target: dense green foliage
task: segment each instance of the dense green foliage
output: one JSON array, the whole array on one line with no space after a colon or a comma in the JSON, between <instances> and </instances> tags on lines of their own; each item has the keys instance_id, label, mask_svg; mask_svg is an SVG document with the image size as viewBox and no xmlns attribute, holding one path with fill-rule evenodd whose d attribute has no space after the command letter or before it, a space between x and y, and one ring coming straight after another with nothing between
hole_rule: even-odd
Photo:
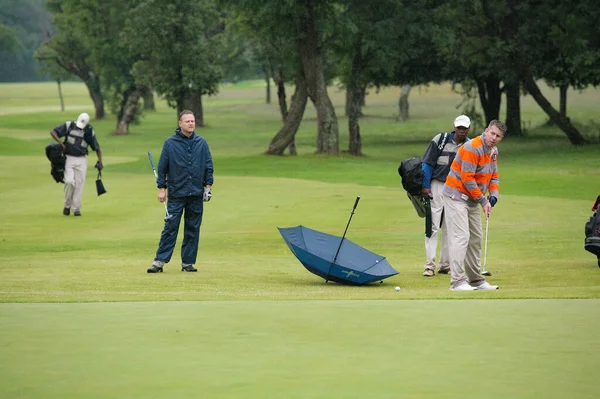
<instances>
[{"instance_id":1,"label":"dense green foliage","mask_svg":"<svg viewBox=\"0 0 600 399\"><path fill-rule=\"evenodd\" d=\"M220 82L260 75L269 82L273 78L280 93L284 82L298 84L299 74L308 86L308 94L317 109L317 152L339 153L338 122L324 85L336 82L347 90L349 153L361 155L359 124L363 95L369 87L421 84L451 80L471 89L465 91L465 111L473 112L472 119L502 119L508 124L510 135L525 135L519 98L522 91L531 94L551 122L563 131L573 145L587 144L591 141L571 118L567 101L568 88L579 89L600 84L600 42L596 27L599 12L593 0L562 1L464 0L441 2L402 0L378 0L374 2L332 0L274 1L254 0L178 0L152 1L46 0L47 8L53 13L54 27L40 0L7 1L0 14L0 51L7 56L0 59L0 72L4 80L22 80L36 68L31 49L43 42L49 41L38 53L38 59L54 63L85 82L93 99L97 118L104 117L104 100L118 117L117 132L126 133L128 124L139 119L139 101L154 90L178 110L191 108L203 126L202 96L215 94ZM536 82L542 80L562 90L558 101L545 98ZM56 71L50 66L41 71L56 79ZM279 96L281 115L285 119L287 106ZM482 113L470 100L479 96ZM500 113L505 97L507 114Z\"/></svg>"},{"instance_id":2,"label":"dense green foliage","mask_svg":"<svg viewBox=\"0 0 600 399\"><path fill-rule=\"evenodd\" d=\"M37 72L38 64L34 57L34 53L45 40L52 30L51 21L51 15L46 11L44 6L45 0L3 0L0 5L0 82L23 82L45 80L44 75Z\"/></svg>"}]
</instances>

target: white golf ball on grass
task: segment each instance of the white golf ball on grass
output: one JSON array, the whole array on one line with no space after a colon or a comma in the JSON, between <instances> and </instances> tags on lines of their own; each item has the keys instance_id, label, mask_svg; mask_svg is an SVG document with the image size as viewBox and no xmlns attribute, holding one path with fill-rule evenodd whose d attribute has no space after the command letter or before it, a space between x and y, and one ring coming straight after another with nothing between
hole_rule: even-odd
<instances>
[{"instance_id":1,"label":"white golf ball on grass","mask_svg":"<svg viewBox=\"0 0 600 399\"><path fill-rule=\"evenodd\" d=\"M401 289L399 286L396 286L395 289L395 291L399 292Z\"/></svg>"}]
</instances>

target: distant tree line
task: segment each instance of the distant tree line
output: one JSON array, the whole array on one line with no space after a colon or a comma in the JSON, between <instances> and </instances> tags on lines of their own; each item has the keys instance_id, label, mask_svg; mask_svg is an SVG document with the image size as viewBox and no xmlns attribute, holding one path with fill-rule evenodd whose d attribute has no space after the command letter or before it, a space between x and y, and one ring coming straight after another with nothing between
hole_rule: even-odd
<instances>
[{"instance_id":1,"label":"distant tree line","mask_svg":"<svg viewBox=\"0 0 600 399\"><path fill-rule=\"evenodd\" d=\"M509 135L521 135L520 97L523 92L532 96L554 124L564 132L572 144L581 145L589 142L567 116L567 93L569 88L579 89L600 84L600 36L597 26L600 9L593 0L497 0L148 0L46 0L48 14L38 10L39 21L30 32L43 30L46 37L35 50L35 57L44 67L44 72L59 83L67 76L76 76L87 85L98 119L104 118L106 105L117 117L116 133L126 134L143 109L153 109L153 93L160 95L176 110L191 109L195 112L199 128L204 126L203 97L217 93L220 84L225 81L261 76L266 80L268 102L271 82L275 84L282 125L269 144L266 154L282 155L286 150L295 155L294 139L309 100L314 106L317 114L316 153L340 153L338 119L327 89L333 82L345 88L350 154L362 155L360 120L368 89L399 85L402 89L398 104L399 121L409 118L408 98L411 86L446 81L457 83L468 105L479 99L486 124L493 119L505 119ZM4 54L25 54L35 40L27 42L9 14L25 4L33 7L43 0L3 0L8 4L0 12L0 51ZM543 94L538 85L541 80L560 89L560 102L556 107ZM506 98L506 115L500 115L502 98ZM286 86L295 88L288 105Z\"/></svg>"}]
</instances>

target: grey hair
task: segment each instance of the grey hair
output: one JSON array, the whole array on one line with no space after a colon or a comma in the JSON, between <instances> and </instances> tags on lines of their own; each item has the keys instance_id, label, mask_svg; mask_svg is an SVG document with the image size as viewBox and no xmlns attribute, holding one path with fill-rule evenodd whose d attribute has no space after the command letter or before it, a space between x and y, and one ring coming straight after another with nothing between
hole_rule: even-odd
<instances>
[{"instance_id":1,"label":"grey hair","mask_svg":"<svg viewBox=\"0 0 600 399\"><path fill-rule=\"evenodd\" d=\"M493 120L489 123L488 128L490 128L493 126L497 127L504 135L506 132L507 128L505 124L499 120Z\"/></svg>"}]
</instances>

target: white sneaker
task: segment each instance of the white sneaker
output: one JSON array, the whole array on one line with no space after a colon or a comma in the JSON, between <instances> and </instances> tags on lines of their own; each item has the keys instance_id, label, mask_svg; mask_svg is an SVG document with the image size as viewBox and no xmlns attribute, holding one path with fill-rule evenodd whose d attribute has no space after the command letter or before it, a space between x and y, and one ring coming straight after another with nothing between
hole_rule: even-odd
<instances>
[{"instance_id":1,"label":"white sneaker","mask_svg":"<svg viewBox=\"0 0 600 399\"><path fill-rule=\"evenodd\" d=\"M500 287L497 285L492 285L487 282L483 282L483 283L475 287L474 288L474 289L479 290L496 290Z\"/></svg>"},{"instance_id":2,"label":"white sneaker","mask_svg":"<svg viewBox=\"0 0 600 399\"><path fill-rule=\"evenodd\" d=\"M451 286L450 291L472 291L476 289L467 283L466 282L456 287L452 287Z\"/></svg>"}]
</instances>

